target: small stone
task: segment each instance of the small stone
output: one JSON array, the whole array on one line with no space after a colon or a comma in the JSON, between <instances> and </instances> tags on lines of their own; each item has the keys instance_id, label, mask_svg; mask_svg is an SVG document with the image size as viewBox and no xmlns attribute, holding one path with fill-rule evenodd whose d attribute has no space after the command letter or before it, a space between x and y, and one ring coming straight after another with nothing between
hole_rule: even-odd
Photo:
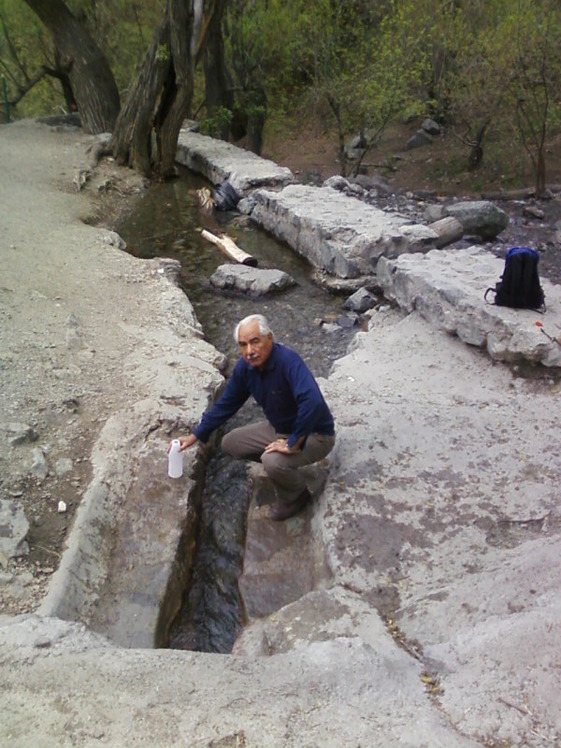
<instances>
[{"instance_id":1,"label":"small stone","mask_svg":"<svg viewBox=\"0 0 561 748\"><path fill-rule=\"evenodd\" d=\"M440 134L441 130L440 126L437 122L430 118L426 118L421 125L421 129L431 135L435 136Z\"/></svg>"},{"instance_id":2,"label":"small stone","mask_svg":"<svg viewBox=\"0 0 561 748\"><path fill-rule=\"evenodd\" d=\"M324 323L322 326L322 331L329 333L336 333L340 332L341 328L339 325L331 323Z\"/></svg>"},{"instance_id":3,"label":"small stone","mask_svg":"<svg viewBox=\"0 0 561 748\"><path fill-rule=\"evenodd\" d=\"M377 302L377 298L364 287L359 289L345 300L343 307L345 309L360 313L368 310L375 306Z\"/></svg>"},{"instance_id":4,"label":"small stone","mask_svg":"<svg viewBox=\"0 0 561 748\"><path fill-rule=\"evenodd\" d=\"M6 434L8 441L12 446L16 446L20 444L37 440L38 436L34 429L27 424L15 422L0 425L0 430Z\"/></svg>"},{"instance_id":5,"label":"small stone","mask_svg":"<svg viewBox=\"0 0 561 748\"><path fill-rule=\"evenodd\" d=\"M73 467L72 459L68 458L61 458L55 462L55 471L57 476L61 477L68 473L72 471Z\"/></svg>"},{"instance_id":6,"label":"small stone","mask_svg":"<svg viewBox=\"0 0 561 748\"><path fill-rule=\"evenodd\" d=\"M27 554L28 548L25 538L29 529L29 523L22 508L17 504L8 500L0 499L0 558L6 560Z\"/></svg>"},{"instance_id":7,"label":"small stone","mask_svg":"<svg viewBox=\"0 0 561 748\"><path fill-rule=\"evenodd\" d=\"M345 329L349 329L355 326L358 322L358 318L354 315L342 315L337 318L337 324L341 327Z\"/></svg>"},{"instance_id":8,"label":"small stone","mask_svg":"<svg viewBox=\"0 0 561 748\"><path fill-rule=\"evenodd\" d=\"M534 218L542 221L545 217L544 211L535 206L531 205L526 205L523 209L523 215L530 218Z\"/></svg>"},{"instance_id":9,"label":"small stone","mask_svg":"<svg viewBox=\"0 0 561 748\"><path fill-rule=\"evenodd\" d=\"M432 143L432 139L431 135L423 130L419 130L412 136L411 136L407 142L406 148L409 150L421 147L426 145Z\"/></svg>"},{"instance_id":10,"label":"small stone","mask_svg":"<svg viewBox=\"0 0 561 748\"><path fill-rule=\"evenodd\" d=\"M30 472L34 476L41 482L48 476L48 466L42 449L38 447L32 450L32 462Z\"/></svg>"},{"instance_id":11,"label":"small stone","mask_svg":"<svg viewBox=\"0 0 561 748\"><path fill-rule=\"evenodd\" d=\"M110 246L113 246L121 250L125 250L127 245L125 241L115 232L111 231L107 231L102 237L102 241Z\"/></svg>"},{"instance_id":12,"label":"small stone","mask_svg":"<svg viewBox=\"0 0 561 748\"><path fill-rule=\"evenodd\" d=\"M58 513L65 513L67 510L67 506L65 502L61 500L58 502L57 509Z\"/></svg>"}]
</instances>

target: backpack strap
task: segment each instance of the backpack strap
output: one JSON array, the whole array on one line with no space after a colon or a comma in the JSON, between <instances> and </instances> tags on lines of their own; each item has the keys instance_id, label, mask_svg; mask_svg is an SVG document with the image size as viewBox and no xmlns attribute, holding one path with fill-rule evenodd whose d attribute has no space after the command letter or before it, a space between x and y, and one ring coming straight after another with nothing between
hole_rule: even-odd
<instances>
[{"instance_id":1,"label":"backpack strap","mask_svg":"<svg viewBox=\"0 0 561 748\"><path fill-rule=\"evenodd\" d=\"M484 301L489 304L495 304L495 301L490 301L486 298L490 292L494 293L496 296L496 287L489 287L485 292L484 297Z\"/></svg>"},{"instance_id":2,"label":"backpack strap","mask_svg":"<svg viewBox=\"0 0 561 748\"><path fill-rule=\"evenodd\" d=\"M533 287L535 274L535 263L530 255L526 254L522 255L521 280L520 287L524 308L528 308L532 306L532 300L530 297Z\"/></svg>"}]
</instances>

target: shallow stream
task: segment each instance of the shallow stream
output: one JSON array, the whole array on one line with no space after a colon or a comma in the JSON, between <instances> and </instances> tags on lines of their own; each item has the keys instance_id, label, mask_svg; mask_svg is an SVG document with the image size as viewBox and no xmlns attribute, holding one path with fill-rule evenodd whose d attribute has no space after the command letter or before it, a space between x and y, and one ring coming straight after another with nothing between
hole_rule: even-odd
<instances>
[{"instance_id":1,"label":"shallow stream","mask_svg":"<svg viewBox=\"0 0 561 748\"><path fill-rule=\"evenodd\" d=\"M344 297L328 294L311 281L312 267L288 247L254 226L241 224L237 213L206 213L200 208L196 190L210 185L201 177L183 169L179 179L155 185L134 203L131 211L115 228L126 242L128 251L139 258L171 257L181 262L181 284L192 304L208 341L227 356L230 368L239 355L233 336L235 324L249 313L262 313L268 318L277 340L297 350L316 376L327 377L334 360L344 355L354 332L352 328L322 326L318 321L341 317ZM183 606L171 629L169 647L208 652L229 653L244 622L236 580L242 571L248 496L245 465L223 456L219 451L211 457L207 470L200 529L190 588L184 592ZM200 237L202 227L216 234L227 232L242 249L257 259L259 268L274 268L285 271L297 281L296 286L284 292L258 299L219 292L210 285L209 278L218 266L229 261L218 248ZM263 416L255 404L247 403L226 428Z\"/></svg>"}]
</instances>

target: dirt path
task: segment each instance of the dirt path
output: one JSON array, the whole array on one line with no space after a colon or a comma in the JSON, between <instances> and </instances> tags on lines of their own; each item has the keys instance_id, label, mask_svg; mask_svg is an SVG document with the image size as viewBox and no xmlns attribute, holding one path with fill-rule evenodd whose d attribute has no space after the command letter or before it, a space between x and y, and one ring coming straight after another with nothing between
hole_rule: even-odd
<instances>
[{"instance_id":1,"label":"dirt path","mask_svg":"<svg viewBox=\"0 0 561 748\"><path fill-rule=\"evenodd\" d=\"M138 177L107 162L92 177L85 188L79 188L90 168L89 148L96 140L75 128L55 128L27 121L0 127L0 373L0 496L23 507L30 526L28 535L29 555L9 562L0 590L0 610L5 613L19 613L34 610L60 557L62 543L90 477L89 453L103 422L128 389L118 365L132 342L117 323L131 317L138 323L146 312L134 281L140 278L133 260L116 246L116 235L91 226L104 209L98 188L113 185L110 201L116 207L122 196L142 187ZM66 513L57 511L60 500L66 502Z\"/></svg>"}]
</instances>

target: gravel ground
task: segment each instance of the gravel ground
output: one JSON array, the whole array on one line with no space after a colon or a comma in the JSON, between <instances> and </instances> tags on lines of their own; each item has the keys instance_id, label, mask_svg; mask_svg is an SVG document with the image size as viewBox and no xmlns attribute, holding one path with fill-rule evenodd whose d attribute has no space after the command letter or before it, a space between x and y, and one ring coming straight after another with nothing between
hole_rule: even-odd
<instances>
[{"instance_id":1,"label":"gravel ground","mask_svg":"<svg viewBox=\"0 0 561 748\"><path fill-rule=\"evenodd\" d=\"M50 127L30 120L0 127L1 176L0 181L0 369L0 497L22 508L29 523L27 542L30 554L11 561L0 557L0 612L15 614L35 610L60 559L68 528L90 479L89 452L103 424L126 389L119 367L121 342L117 323L127 311L140 305L128 268L122 267L130 282L122 283L119 272L105 272L98 248L116 241L110 233L90 226L110 217L126 203L126 197L142 187L138 176L107 161L93 174L90 170L90 147L97 141L74 127ZM128 255L115 251L112 260L119 266L132 262ZM57 511L60 500L67 506L64 512Z\"/></svg>"}]
</instances>

